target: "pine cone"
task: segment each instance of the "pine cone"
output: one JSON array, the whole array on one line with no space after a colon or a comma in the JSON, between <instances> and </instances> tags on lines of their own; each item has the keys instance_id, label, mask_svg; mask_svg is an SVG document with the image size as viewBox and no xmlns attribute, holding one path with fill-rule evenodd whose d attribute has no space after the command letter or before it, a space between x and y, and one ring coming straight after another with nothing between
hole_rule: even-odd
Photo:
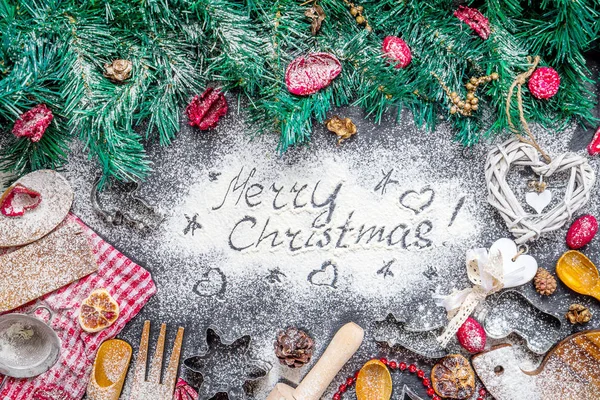
<instances>
[{"instance_id":1,"label":"pine cone","mask_svg":"<svg viewBox=\"0 0 600 400\"><path fill-rule=\"evenodd\" d=\"M552 274L543 268L538 268L537 272L534 278L534 283L536 291L540 294L548 296L552 294L556 290L557 286L556 280Z\"/></svg>"},{"instance_id":2,"label":"pine cone","mask_svg":"<svg viewBox=\"0 0 600 400\"><path fill-rule=\"evenodd\" d=\"M284 331L280 331L277 336L277 339L274 345L276 355L279 359L281 364L285 365L291 368L299 368L310 362L313 353L314 343L313 339L305 332L296 328L291 327Z\"/></svg>"},{"instance_id":3,"label":"pine cone","mask_svg":"<svg viewBox=\"0 0 600 400\"><path fill-rule=\"evenodd\" d=\"M128 79L131 75L133 65L131 61L122 59L118 59L104 65L105 69L104 76L108 78L114 82L119 83L124 81Z\"/></svg>"},{"instance_id":4,"label":"pine cone","mask_svg":"<svg viewBox=\"0 0 600 400\"><path fill-rule=\"evenodd\" d=\"M572 304L569 309L565 316L568 321L572 324L583 324L589 322L591 319L592 315L588 308L582 305L578 304Z\"/></svg>"}]
</instances>

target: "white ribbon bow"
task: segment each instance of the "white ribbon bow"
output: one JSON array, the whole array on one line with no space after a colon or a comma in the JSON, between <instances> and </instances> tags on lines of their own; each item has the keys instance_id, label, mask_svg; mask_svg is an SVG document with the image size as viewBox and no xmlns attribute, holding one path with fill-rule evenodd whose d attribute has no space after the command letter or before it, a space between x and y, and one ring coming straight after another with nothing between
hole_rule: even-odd
<instances>
[{"instance_id":1,"label":"white ribbon bow","mask_svg":"<svg viewBox=\"0 0 600 400\"><path fill-rule=\"evenodd\" d=\"M442 347L446 347L448 343L466 320L472 313L480 302L490 295L504 288L503 263L502 254L498 249L489 254L487 249L481 248L468 250L466 256L467 262L466 262L468 278L473 283L473 287L459 291L455 291L448 296L434 295L434 300L437 305L445 307L450 321L443 333L437 339Z\"/></svg>"}]
</instances>

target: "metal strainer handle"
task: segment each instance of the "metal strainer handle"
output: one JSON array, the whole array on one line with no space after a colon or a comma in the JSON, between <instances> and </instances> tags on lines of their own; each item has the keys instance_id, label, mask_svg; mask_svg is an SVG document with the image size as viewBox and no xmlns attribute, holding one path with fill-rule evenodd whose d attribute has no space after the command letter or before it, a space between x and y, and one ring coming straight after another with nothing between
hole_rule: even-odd
<instances>
[{"instance_id":1,"label":"metal strainer handle","mask_svg":"<svg viewBox=\"0 0 600 400\"><path fill-rule=\"evenodd\" d=\"M45 323L48 325L50 324L54 316L54 314L52 310L48 307L44 305L38 305L32 310L27 313L33 316L37 310L42 309L48 312L49 316L49 318L47 322ZM1 389L1 385L0 387Z\"/></svg>"}]
</instances>

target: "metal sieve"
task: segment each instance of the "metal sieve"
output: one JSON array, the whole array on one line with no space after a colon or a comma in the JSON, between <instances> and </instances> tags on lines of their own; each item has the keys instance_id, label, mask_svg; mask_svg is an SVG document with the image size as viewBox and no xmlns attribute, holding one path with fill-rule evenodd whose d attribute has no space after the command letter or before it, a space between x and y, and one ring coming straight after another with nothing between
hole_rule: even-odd
<instances>
[{"instance_id":1,"label":"metal sieve","mask_svg":"<svg viewBox=\"0 0 600 400\"><path fill-rule=\"evenodd\" d=\"M59 338L52 328L48 325L53 317L52 311L44 306L38 306L27 314L13 313L0 316L0 371L5 377L0 385L2 389L7 377L20 378L29 378L42 374L51 368L59 359L61 344ZM50 315L48 324L33 315L38 309L45 309Z\"/></svg>"}]
</instances>

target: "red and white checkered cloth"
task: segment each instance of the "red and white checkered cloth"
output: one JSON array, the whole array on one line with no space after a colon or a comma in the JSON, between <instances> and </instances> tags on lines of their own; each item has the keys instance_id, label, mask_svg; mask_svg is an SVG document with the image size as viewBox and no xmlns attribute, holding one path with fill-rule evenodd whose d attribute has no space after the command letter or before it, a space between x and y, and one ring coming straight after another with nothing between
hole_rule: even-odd
<instances>
[{"instance_id":1,"label":"red and white checkered cloth","mask_svg":"<svg viewBox=\"0 0 600 400\"><path fill-rule=\"evenodd\" d=\"M78 218L72 214L67 217L67 223L78 223L89 237L99 268L97 272L44 296L36 302L14 310L14 312L24 312L41 303L53 310L54 316L51 325L58 335L62 344L61 354L57 363L47 372L37 377L29 379L9 379L5 387L0 394L1 400L80 400L85 393L96 352L103 341L113 338L122 330L126 323L134 317L157 291L156 287L148 271L134 263L102 239ZM98 288L106 288L120 305L120 316L112 326L98 333L87 333L82 330L78 321L79 306L92 290Z\"/></svg>"}]
</instances>

